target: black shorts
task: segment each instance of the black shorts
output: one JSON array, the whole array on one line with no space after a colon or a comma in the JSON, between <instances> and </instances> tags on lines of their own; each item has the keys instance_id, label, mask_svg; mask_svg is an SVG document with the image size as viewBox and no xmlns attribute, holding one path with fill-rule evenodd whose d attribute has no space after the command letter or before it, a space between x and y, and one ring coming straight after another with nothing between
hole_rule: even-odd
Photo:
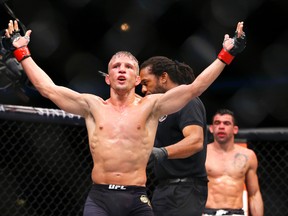
<instances>
[{"instance_id":1,"label":"black shorts","mask_svg":"<svg viewBox=\"0 0 288 216\"><path fill-rule=\"evenodd\" d=\"M181 179L171 179L164 181L160 181L160 184L156 188L153 193L152 200L152 205L154 212L155 216L191 216L201 216L205 207L206 202L208 193L208 180L200 180L196 178L183 178Z\"/></svg>"},{"instance_id":2,"label":"black shorts","mask_svg":"<svg viewBox=\"0 0 288 216\"><path fill-rule=\"evenodd\" d=\"M245 214L244 215L244 210L242 209L217 209L205 208L203 215L204 216L213 216L217 215L222 216L222 215L224 216L235 215L240 216L244 216Z\"/></svg>"},{"instance_id":3,"label":"black shorts","mask_svg":"<svg viewBox=\"0 0 288 216\"><path fill-rule=\"evenodd\" d=\"M150 201L147 196L146 187L133 186L113 185L105 185L93 184L86 200L84 208L84 216L120 216L154 216L152 209Z\"/></svg>"}]
</instances>

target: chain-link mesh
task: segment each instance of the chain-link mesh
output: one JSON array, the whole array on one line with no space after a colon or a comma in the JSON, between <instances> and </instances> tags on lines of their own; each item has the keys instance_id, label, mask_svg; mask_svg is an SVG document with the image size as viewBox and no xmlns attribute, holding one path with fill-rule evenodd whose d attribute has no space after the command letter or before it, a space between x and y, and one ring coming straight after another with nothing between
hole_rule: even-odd
<instances>
[{"instance_id":1,"label":"chain-link mesh","mask_svg":"<svg viewBox=\"0 0 288 216\"><path fill-rule=\"evenodd\" d=\"M260 186L264 203L265 215L270 216L284 216L288 215L288 195L287 197L288 191L287 183L288 181L288 141L259 141L256 140L248 142L248 147L254 150L257 156L259 165L258 171L259 181Z\"/></svg>"},{"instance_id":2,"label":"chain-link mesh","mask_svg":"<svg viewBox=\"0 0 288 216\"><path fill-rule=\"evenodd\" d=\"M91 182L90 174L92 167L92 160L90 156L86 127L78 122L64 123L60 121L55 121L55 116L49 116L50 122L44 121L37 121L28 114L15 114L11 115L0 115L0 216L81 216L83 212L83 207ZM288 139L285 141L276 141L263 140L247 140L248 147L254 150L258 157L259 163L259 167L258 172L260 185L265 207L265 216L282 216L288 215L287 180L287 155ZM148 179L147 184L148 194L151 198L156 183L152 170L147 170ZM23 115L29 117L23 120Z\"/></svg>"},{"instance_id":3,"label":"chain-link mesh","mask_svg":"<svg viewBox=\"0 0 288 216\"><path fill-rule=\"evenodd\" d=\"M0 216L21 216L26 215L32 216L45 215L49 216L62 215L81 215L83 204L85 200L86 192L90 184L91 158L90 158L85 127L79 126L71 126L55 124L25 122L0 120L1 124L0 139L1 144L0 149L0 163L1 167L0 180Z\"/></svg>"}]
</instances>

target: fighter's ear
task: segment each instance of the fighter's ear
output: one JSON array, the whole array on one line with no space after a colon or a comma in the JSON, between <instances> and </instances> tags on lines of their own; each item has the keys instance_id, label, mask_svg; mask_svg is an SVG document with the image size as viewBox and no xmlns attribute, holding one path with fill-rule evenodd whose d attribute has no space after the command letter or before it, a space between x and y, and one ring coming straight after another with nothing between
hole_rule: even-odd
<instances>
[{"instance_id":1,"label":"fighter's ear","mask_svg":"<svg viewBox=\"0 0 288 216\"><path fill-rule=\"evenodd\" d=\"M210 133L214 134L213 133L213 125L209 125L209 129Z\"/></svg>"},{"instance_id":2,"label":"fighter's ear","mask_svg":"<svg viewBox=\"0 0 288 216\"><path fill-rule=\"evenodd\" d=\"M139 75L137 75L136 78L135 82L135 86L137 86L141 83L141 79Z\"/></svg>"},{"instance_id":3,"label":"fighter's ear","mask_svg":"<svg viewBox=\"0 0 288 216\"><path fill-rule=\"evenodd\" d=\"M110 82L110 78L108 73L105 77L105 81L108 85L112 84Z\"/></svg>"},{"instance_id":4,"label":"fighter's ear","mask_svg":"<svg viewBox=\"0 0 288 216\"><path fill-rule=\"evenodd\" d=\"M169 78L169 76L167 72L163 72L160 77L160 82L162 83L166 83Z\"/></svg>"},{"instance_id":5,"label":"fighter's ear","mask_svg":"<svg viewBox=\"0 0 288 216\"><path fill-rule=\"evenodd\" d=\"M238 126L234 126L233 128L233 132L235 136L238 132L239 130L239 127Z\"/></svg>"}]
</instances>

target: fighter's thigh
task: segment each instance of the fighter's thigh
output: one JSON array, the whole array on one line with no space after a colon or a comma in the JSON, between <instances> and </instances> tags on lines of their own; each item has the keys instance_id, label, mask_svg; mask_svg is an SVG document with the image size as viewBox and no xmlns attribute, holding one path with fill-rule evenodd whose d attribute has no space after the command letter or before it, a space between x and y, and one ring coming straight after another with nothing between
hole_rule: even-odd
<instances>
[{"instance_id":1,"label":"fighter's thigh","mask_svg":"<svg viewBox=\"0 0 288 216\"><path fill-rule=\"evenodd\" d=\"M96 216L94 215L101 216L109 216L108 213L105 212L104 209L99 206L88 196L85 203L84 207L83 216Z\"/></svg>"}]
</instances>

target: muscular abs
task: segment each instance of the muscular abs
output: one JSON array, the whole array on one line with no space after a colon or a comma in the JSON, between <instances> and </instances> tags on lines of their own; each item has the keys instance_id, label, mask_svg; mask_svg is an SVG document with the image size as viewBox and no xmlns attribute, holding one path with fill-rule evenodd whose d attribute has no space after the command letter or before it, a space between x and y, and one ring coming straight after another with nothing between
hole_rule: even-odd
<instances>
[{"instance_id":1,"label":"muscular abs","mask_svg":"<svg viewBox=\"0 0 288 216\"><path fill-rule=\"evenodd\" d=\"M208 208L231 208L235 209L243 207L243 202L242 197L245 179L245 174L247 170L248 164L248 159L246 155L242 153L233 152L225 153L210 152L210 153L207 157L206 165L207 171L209 177L208 190L210 190L206 206Z\"/></svg>"},{"instance_id":2,"label":"muscular abs","mask_svg":"<svg viewBox=\"0 0 288 216\"><path fill-rule=\"evenodd\" d=\"M145 186L146 180L146 165L152 149L155 133L153 127L147 127L145 112L141 115L139 111L140 107L136 106L129 107L122 110L116 109L108 104L101 108L99 113L99 106L97 112L93 113L91 119L86 119L89 137L90 149L94 164L92 172L92 179L94 183L101 184L135 185L140 186ZM93 115L97 115L97 122L94 121Z\"/></svg>"}]
</instances>

